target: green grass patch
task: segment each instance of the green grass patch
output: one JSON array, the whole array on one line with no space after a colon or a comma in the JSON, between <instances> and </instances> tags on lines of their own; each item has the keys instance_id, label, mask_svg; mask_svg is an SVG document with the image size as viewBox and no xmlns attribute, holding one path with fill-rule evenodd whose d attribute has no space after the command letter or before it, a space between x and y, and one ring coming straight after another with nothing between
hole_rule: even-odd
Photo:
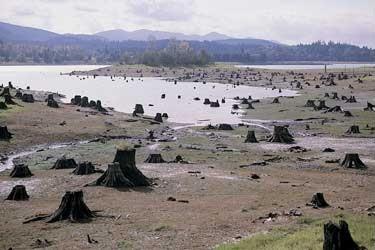
<instances>
[{"instance_id":1,"label":"green grass patch","mask_svg":"<svg viewBox=\"0 0 375 250\"><path fill-rule=\"evenodd\" d=\"M303 249L308 250L321 250L323 242L323 225L330 220L337 222L341 219L347 220L349 228L354 239L359 245L364 246L371 250L375 250L375 218L364 215L363 216L343 215L337 215L332 218L322 219L312 219L306 218L298 220L296 227L284 227L276 228L267 233L260 233L237 243L229 244L225 244L218 247L217 250L243 250L247 249L268 250L299 250Z\"/></svg>"}]
</instances>

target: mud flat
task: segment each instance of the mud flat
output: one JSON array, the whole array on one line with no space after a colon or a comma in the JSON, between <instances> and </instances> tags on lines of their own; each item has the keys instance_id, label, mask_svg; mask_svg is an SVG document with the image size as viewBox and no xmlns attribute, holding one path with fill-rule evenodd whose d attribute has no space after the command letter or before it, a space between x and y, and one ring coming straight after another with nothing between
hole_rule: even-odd
<instances>
[{"instance_id":1,"label":"mud flat","mask_svg":"<svg viewBox=\"0 0 375 250\"><path fill-rule=\"evenodd\" d=\"M16 153L22 154L14 162L27 164L34 176L24 179L10 178L10 169L0 172L0 198L5 199L15 184L25 185L30 197L28 201L2 201L0 212L0 247L7 249L29 249L35 246L47 246L51 248L112 249L206 249L234 242L260 232L271 232L277 228L304 229L310 226L309 221L318 220L327 221L340 215L363 219L367 224L375 225L372 208L375 204L373 193L375 185L375 112L364 110L368 102L374 103L375 77L370 73L349 74L344 80L315 71L282 71L239 69L232 66L220 65L204 68L159 69L137 66L117 66L99 70L74 73L89 75L99 74L115 77L159 76L180 81L203 81L296 90L301 94L292 98L282 97L275 104L274 97L252 102L254 109L247 109L249 104L239 104L243 118L255 125L231 124L232 130L208 129L204 127L188 127L168 122L156 123L152 117L131 115L109 110L106 114L93 109L59 102L59 108L48 108L43 95L33 103L26 103L14 97L16 104L0 112L0 126L6 126L13 135L9 141L0 141L0 151L4 160ZM136 147L136 165L154 184L149 188L117 189L113 188L84 186L99 178L101 173L80 176L71 174L73 169L50 169L61 155L79 162L90 161L98 169L105 170L114 159L117 148L125 144ZM25 219L38 214L47 214L56 210L65 191L83 189L85 203L92 210L99 210L108 217L97 217L86 223L72 223L66 222L46 223L42 221L22 224ZM294 144L267 142L275 125L287 125ZM367 169L344 169L340 164L346 153L358 153ZM309 99L316 101L325 100L328 107L341 106L343 112L327 112L304 106ZM352 228L353 238L371 250L373 239L360 236L361 232L373 232L374 227ZM319 210L307 205L316 192L322 192L330 207ZM33 150L38 145L49 145L57 143L68 143L67 147L46 147L23 156L22 152ZM150 154L160 154L166 162L154 164L144 162ZM254 130L258 143L244 143L249 130ZM351 125L359 125L360 134L346 133ZM341 96L355 96L357 102L342 101ZM321 232L315 242L322 242L323 227ZM184 159L178 163L174 160L179 154ZM343 111L349 111L353 116L348 118ZM337 91L339 99L331 99ZM13 97L17 90L10 90ZM297 88L297 80L303 88ZM332 77L335 85L330 85Z\"/></svg>"}]
</instances>

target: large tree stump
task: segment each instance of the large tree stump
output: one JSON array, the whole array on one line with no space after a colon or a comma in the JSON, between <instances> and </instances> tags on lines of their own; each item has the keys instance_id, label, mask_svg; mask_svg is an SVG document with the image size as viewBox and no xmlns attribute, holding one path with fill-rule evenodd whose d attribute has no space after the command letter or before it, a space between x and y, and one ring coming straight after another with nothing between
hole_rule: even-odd
<instances>
[{"instance_id":1,"label":"large tree stump","mask_svg":"<svg viewBox=\"0 0 375 250\"><path fill-rule=\"evenodd\" d=\"M287 127L283 126L274 126L274 129L272 137L267 141L270 142L285 143L289 144L294 142L294 138L293 137L289 132Z\"/></svg>"},{"instance_id":2,"label":"large tree stump","mask_svg":"<svg viewBox=\"0 0 375 250\"><path fill-rule=\"evenodd\" d=\"M228 124L222 123L224 124L219 124L218 129L219 130L233 130L233 127L229 124Z\"/></svg>"},{"instance_id":3,"label":"large tree stump","mask_svg":"<svg viewBox=\"0 0 375 250\"><path fill-rule=\"evenodd\" d=\"M23 94L21 94L23 93L19 90L18 89L15 95L15 97L21 99Z\"/></svg>"},{"instance_id":4,"label":"large tree stump","mask_svg":"<svg viewBox=\"0 0 375 250\"><path fill-rule=\"evenodd\" d=\"M53 95L54 94L49 94L47 100L47 106L50 107L55 108L59 108L59 106L56 100L54 100Z\"/></svg>"},{"instance_id":5,"label":"large tree stump","mask_svg":"<svg viewBox=\"0 0 375 250\"><path fill-rule=\"evenodd\" d=\"M245 109L254 109L254 108L251 102L249 102L247 108Z\"/></svg>"},{"instance_id":6,"label":"large tree stump","mask_svg":"<svg viewBox=\"0 0 375 250\"><path fill-rule=\"evenodd\" d=\"M10 193L6 199L7 200L13 200L18 201L23 200L27 200L29 199L29 195L27 194L26 189L24 185L17 185L13 187Z\"/></svg>"},{"instance_id":7,"label":"large tree stump","mask_svg":"<svg viewBox=\"0 0 375 250\"><path fill-rule=\"evenodd\" d=\"M357 250L361 249L353 239L349 230L348 224L344 221L340 219L339 225L336 224L330 221L328 223L324 224L324 237L323 250Z\"/></svg>"},{"instance_id":8,"label":"large tree stump","mask_svg":"<svg viewBox=\"0 0 375 250\"><path fill-rule=\"evenodd\" d=\"M12 134L8 131L7 126L0 126L0 140L8 140L12 138Z\"/></svg>"},{"instance_id":9,"label":"large tree stump","mask_svg":"<svg viewBox=\"0 0 375 250\"><path fill-rule=\"evenodd\" d=\"M363 169L367 168L367 167L360 159L358 154L356 153L348 153L350 154L346 154L344 159L340 165L346 168L350 168Z\"/></svg>"},{"instance_id":10,"label":"large tree stump","mask_svg":"<svg viewBox=\"0 0 375 250\"><path fill-rule=\"evenodd\" d=\"M73 99L71 101L72 104L76 105L80 105L81 103L82 97L79 95L75 95Z\"/></svg>"},{"instance_id":11,"label":"large tree stump","mask_svg":"<svg viewBox=\"0 0 375 250\"><path fill-rule=\"evenodd\" d=\"M21 99L23 102L30 103L34 103L34 98L32 94L25 94L27 93L23 94Z\"/></svg>"},{"instance_id":12,"label":"large tree stump","mask_svg":"<svg viewBox=\"0 0 375 250\"><path fill-rule=\"evenodd\" d=\"M109 187L119 187L117 188L125 187L130 188L135 186L135 184L130 181L130 180L126 178L118 162L116 162L112 164L109 164L107 170L103 173L104 174L100 177L94 182L88 185L102 186Z\"/></svg>"},{"instance_id":13,"label":"large tree stump","mask_svg":"<svg viewBox=\"0 0 375 250\"><path fill-rule=\"evenodd\" d=\"M56 161L52 168L53 169L63 169L76 168L77 166L77 164L74 159L68 158L67 158L64 156L62 157Z\"/></svg>"},{"instance_id":14,"label":"large tree stump","mask_svg":"<svg viewBox=\"0 0 375 250\"><path fill-rule=\"evenodd\" d=\"M89 107L89 100L87 96L83 96L81 99L80 106L83 107Z\"/></svg>"},{"instance_id":15,"label":"large tree stump","mask_svg":"<svg viewBox=\"0 0 375 250\"><path fill-rule=\"evenodd\" d=\"M248 131L245 141L245 143L258 143L258 142L255 136L255 132L253 131Z\"/></svg>"},{"instance_id":16,"label":"large tree stump","mask_svg":"<svg viewBox=\"0 0 375 250\"><path fill-rule=\"evenodd\" d=\"M5 102L0 101L0 109L4 109L2 110L7 109L7 106Z\"/></svg>"},{"instance_id":17,"label":"large tree stump","mask_svg":"<svg viewBox=\"0 0 375 250\"><path fill-rule=\"evenodd\" d=\"M123 149L117 149L117 151L113 162L119 162L120 164L121 169L127 179L131 181L134 185L135 186L150 186L151 183L149 179L145 176L143 174L136 166L135 160L135 156L136 150L133 148L125 148Z\"/></svg>"},{"instance_id":18,"label":"large tree stump","mask_svg":"<svg viewBox=\"0 0 375 250\"><path fill-rule=\"evenodd\" d=\"M339 100L338 93L336 92L331 93L333 94L332 99L336 99Z\"/></svg>"},{"instance_id":19,"label":"large tree stump","mask_svg":"<svg viewBox=\"0 0 375 250\"><path fill-rule=\"evenodd\" d=\"M144 110L142 105L140 104L136 104L135 107L135 111L134 109L135 114L144 114Z\"/></svg>"},{"instance_id":20,"label":"large tree stump","mask_svg":"<svg viewBox=\"0 0 375 250\"><path fill-rule=\"evenodd\" d=\"M19 164L14 166L10 174L11 177L14 178L22 178L31 177L33 175L27 165L23 164Z\"/></svg>"},{"instance_id":21,"label":"large tree stump","mask_svg":"<svg viewBox=\"0 0 375 250\"><path fill-rule=\"evenodd\" d=\"M155 117L154 118L155 121L158 122L162 123L163 121L161 113L157 113Z\"/></svg>"},{"instance_id":22,"label":"large tree stump","mask_svg":"<svg viewBox=\"0 0 375 250\"><path fill-rule=\"evenodd\" d=\"M104 108L103 108L100 100L97 100L95 108L100 112L106 112L108 111Z\"/></svg>"},{"instance_id":23,"label":"large tree stump","mask_svg":"<svg viewBox=\"0 0 375 250\"><path fill-rule=\"evenodd\" d=\"M162 154L150 154L146 160L145 159L145 163L163 163L165 162L161 155Z\"/></svg>"},{"instance_id":24,"label":"large tree stump","mask_svg":"<svg viewBox=\"0 0 375 250\"><path fill-rule=\"evenodd\" d=\"M313 195L311 202L312 205L317 208L323 208L331 206L325 201L323 193L317 193Z\"/></svg>"},{"instance_id":25,"label":"large tree stump","mask_svg":"<svg viewBox=\"0 0 375 250\"><path fill-rule=\"evenodd\" d=\"M352 113L351 112L346 110L345 112L344 110L344 117L353 117Z\"/></svg>"},{"instance_id":26,"label":"large tree stump","mask_svg":"<svg viewBox=\"0 0 375 250\"><path fill-rule=\"evenodd\" d=\"M59 207L54 213L47 218L46 222L51 223L59 221L68 220L71 222L83 222L89 220L95 216L93 212L88 208L83 199L83 194L82 189L78 191L72 191L74 192L67 191L63 197Z\"/></svg>"},{"instance_id":27,"label":"large tree stump","mask_svg":"<svg viewBox=\"0 0 375 250\"><path fill-rule=\"evenodd\" d=\"M217 99L216 102L212 102L210 103L210 107L220 107L219 101Z\"/></svg>"},{"instance_id":28,"label":"large tree stump","mask_svg":"<svg viewBox=\"0 0 375 250\"><path fill-rule=\"evenodd\" d=\"M207 98L205 98L204 101L204 103L202 104L206 105L210 105L211 103L209 99Z\"/></svg>"},{"instance_id":29,"label":"large tree stump","mask_svg":"<svg viewBox=\"0 0 375 250\"><path fill-rule=\"evenodd\" d=\"M78 164L78 165L72 173L76 175L88 175L96 172L94 167L91 162L82 162Z\"/></svg>"},{"instance_id":30,"label":"large tree stump","mask_svg":"<svg viewBox=\"0 0 375 250\"><path fill-rule=\"evenodd\" d=\"M346 133L349 134L358 134L360 133L359 126L355 125L352 126L348 129Z\"/></svg>"},{"instance_id":31,"label":"large tree stump","mask_svg":"<svg viewBox=\"0 0 375 250\"><path fill-rule=\"evenodd\" d=\"M16 105L17 103L13 101L13 99L11 95L7 94L4 95L4 100L5 104L12 105Z\"/></svg>"}]
</instances>

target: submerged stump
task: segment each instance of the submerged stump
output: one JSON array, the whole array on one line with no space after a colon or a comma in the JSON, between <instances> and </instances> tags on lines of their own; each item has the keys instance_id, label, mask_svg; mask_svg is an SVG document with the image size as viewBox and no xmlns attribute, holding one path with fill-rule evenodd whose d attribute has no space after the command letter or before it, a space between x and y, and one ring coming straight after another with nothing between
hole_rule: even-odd
<instances>
[{"instance_id":1,"label":"submerged stump","mask_svg":"<svg viewBox=\"0 0 375 250\"><path fill-rule=\"evenodd\" d=\"M248 131L245 141L245 143L258 143L258 142L255 136L255 131Z\"/></svg>"},{"instance_id":2,"label":"submerged stump","mask_svg":"<svg viewBox=\"0 0 375 250\"><path fill-rule=\"evenodd\" d=\"M26 189L24 185L17 185L13 187L10 193L6 199L7 200L14 200L16 201L27 200L29 199L29 195L27 193Z\"/></svg>"},{"instance_id":3,"label":"submerged stump","mask_svg":"<svg viewBox=\"0 0 375 250\"><path fill-rule=\"evenodd\" d=\"M27 165L23 164L19 164L14 166L10 174L11 177L14 178L22 178L31 177L33 175Z\"/></svg>"},{"instance_id":4,"label":"submerged stump","mask_svg":"<svg viewBox=\"0 0 375 250\"><path fill-rule=\"evenodd\" d=\"M338 225L330 221L328 223L324 224L324 237L323 250L355 250L364 249L358 246L358 245L353 239L349 230L349 227L346 221L340 220Z\"/></svg>"},{"instance_id":5,"label":"submerged stump","mask_svg":"<svg viewBox=\"0 0 375 250\"><path fill-rule=\"evenodd\" d=\"M146 160L145 159L145 163L165 163L165 161L162 157L161 154L150 154Z\"/></svg>"},{"instance_id":6,"label":"submerged stump","mask_svg":"<svg viewBox=\"0 0 375 250\"><path fill-rule=\"evenodd\" d=\"M340 165L346 168L350 168L363 169L367 168L367 167L360 159L358 154L356 153L348 153L350 154L346 154L344 159Z\"/></svg>"},{"instance_id":7,"label":"submerged stump","mask_svg":"<svg viewBox=\"0 0 375 250\"><path fill-rule=\"evenodd\" d=\"M274 129L272 137L268 140L268 142L285 143L287 144L294 143L294 139L293 137L289 132L287 127L283 126L274 126Z\"/></svg>"}]
</instances>

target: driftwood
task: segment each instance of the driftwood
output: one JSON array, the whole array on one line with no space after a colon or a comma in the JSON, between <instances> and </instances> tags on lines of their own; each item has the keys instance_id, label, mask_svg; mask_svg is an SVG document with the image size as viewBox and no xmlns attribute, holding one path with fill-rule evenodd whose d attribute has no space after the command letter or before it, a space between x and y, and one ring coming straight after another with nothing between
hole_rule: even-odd
<instances>
[{"instance_id":1,"label":"driftwood","mask_svg":"<svg viewBox=\"0 0 375 250\"><path fill-rule=\"evenodd\" d=\"M287 144L295 142L293 137L289 132L287 127L283 126L274 126L274 129L272 137L268 140L268 142L287 143Z\"/></svg>"},{"instance_id":2,"label":"driftwood","mask_svg":"<svg viewBox=\"0 0 375 250\"><path fill-rule=\"evenodd\" d=\"M14 178L20 178L31 177L33 175L27 165L22 164L18 164L14 166L10 174L11 177Z\"/></svg>"},{"instance_id":3,"label":"driftwood","mask_svg":"<svg viewBox=\"0 0 375 250\"><path fill-rule=\"evenodd\" d=\"M12 133L9 132L7 128L7 126L0 126L0 140L8 140L12 138Z\"/></svg>"},{"instance_id":4,"label":"driftwood","mask_svg":"<svg viewBox=\"0 0 375 250\"><path fill-rule=\"evenodd\" d=\"M23 200L27 200L29 199L29 195L27 194L26 189L24 185L17 185L12 188L11 192L6 199L7 200L13 200L18 201Z\"/></svg>"},{"instance_id":5,"label":"driftwood","mask_svg":"<svg viewBox=\"0 0 375 250\"><path fill-rule=\"evenodd\" d=\"M162 157L161 154L150 154L146 160L145 159L145 163L165 163L165 161Z\"/></svg>"},{"instance_id":6,"label":"driftwood","mask_svg":"<svg viewBox=\"0 0 375 250\"><path fill-rule=\"evenodd\" d=\"M77 164L74 159L69 159L64 156L57 160L51 169L63 169L76 168L77 166Z\"/></svg>"},{"instance_id":7,"label":"driftwood","mask_svg":"<svg viewBox=\"0 0 375 250\"><path fill-rule=\"evenodd\" d=\"M340 113L344 112L342 108L339 106L335 106L331 108L330 108L323 113L333 112L332 113L340 112Z\"/></svg>"},{"instance_id":8,"label":"driftwood","mask_svg":"<svg viewBox=\"0 0 375 250\"><path fill-rule=\"evenodd\" d=\"M255 136L255 132L251 130L252 131L248 131L245 141L245 143L258 143L258 142Z\"/></svg>"},{"instance_id":9,"label":"driftwood","mask_svg":"<svg viewBox=\"0 0 375 250\"><path fill-rule=\"evenodd\" d=\"M367 167L360 159L358 154L354 153L348 153L350 154L346 154L344 159L340 165L346 168L350 168L363 169L367 168Z\"/></svg>"},{"instance_id":10,"label":"driftwood","mask_svg":"<svg viewBox=\"0 0 375 250\"><path fill-rule=\"evenodd\" d=\"M324 237L323 250L354 250L365 249L358 246L358 245L353 239L349 230L348 224L344 221L340 219L339 225L336 224L330 221L328 223L324 224Z\"/></svg>"}]
</instances>

